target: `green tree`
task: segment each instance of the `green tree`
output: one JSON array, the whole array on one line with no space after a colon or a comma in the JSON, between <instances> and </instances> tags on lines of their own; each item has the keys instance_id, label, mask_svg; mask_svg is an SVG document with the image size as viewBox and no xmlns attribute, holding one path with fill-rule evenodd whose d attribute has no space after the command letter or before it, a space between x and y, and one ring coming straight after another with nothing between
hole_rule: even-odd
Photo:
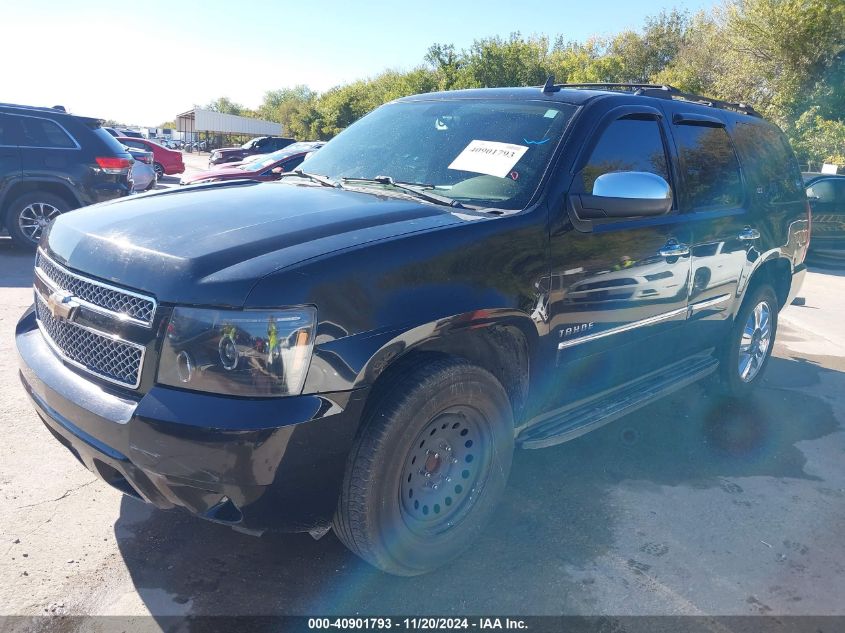
<instances>
[{"instance_id":1,"label":"green tree","mask_svg":"<svg viewBox=\"0 0 845 633\"><path fill-rule=\"evenodd\" d=\"M233 101L227 97L223 96L216 99L203 106L203 109L226 114L241 115L247 110L244 106Z\"/></svg>"},{"instance_id":2,"label":"green tree","mask_svg":"<svg viewBox=\"0 0 845 633\"><path fill-rule=\"evenodd\" d=\"M542 85L547 77L549 70L548 60L549 48L549 39L545 36L532 36L524 39L518 32L511 34L508 39L494 37L474 41L469 50L462 53L454 86L463 88Z\"/></svg>"},{"instance_id":3,"label":"green tree","mask_svg":"<svg viewBox=\"0 0 845 633\"><path fill-rule=\"evenodd\" d=\"M822 163L832 163L845 166L845 121L828 119L818 115L820 107L813 107L801 115L796 122L793 131L793 147L802 158L818 169Z\"/></svg>"},{"instance_id":4,"label":"green tree","mask_svg":"<svg viewBox=\"0 0 845 633\"><path fill-rule=\"evenodd\" d=\"M453 44L440 44L434 43L428 50L425 56L425 61L434 72L438 90L449 90L456 86L458 82L458 78L464 63L462 56L456 51Z\"/></svg>"},{"instance_id":5,"label":"green tree","mask_svg":"<svg viewBox=\"0 0 845 633\"><path fill-rule=\"evenodd\" d=\"M268 91L258 109L258 114L261 118L281 123L286 134L299 139L305 139L310 138L310 121L315 117L315 102L318 94L305 85L299 85L294 87Z\"/></svg>"}]
</instances>

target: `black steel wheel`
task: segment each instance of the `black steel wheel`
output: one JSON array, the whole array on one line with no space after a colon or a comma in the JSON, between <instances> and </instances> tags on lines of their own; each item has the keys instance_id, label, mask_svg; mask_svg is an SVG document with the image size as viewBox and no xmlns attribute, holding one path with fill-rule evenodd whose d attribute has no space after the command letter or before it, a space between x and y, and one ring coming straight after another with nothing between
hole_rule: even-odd
<instances>
[{"instance_id":1,"label":"black steel wheel","mask_svg":"<svg viewBox=\"0 0 845 633\"><path fill-rule=\"evenodd\" d=\"M334 524L336 534L351 550L375 566L392 574L410 576L425 573L449 562L470 546L494 509L505 487L512 460L514 443L513 417L510 403L502 385L486 370L459 359L424 355L401 366L377 385L349 459Z\"/></svg>"},{"instance_id":2,"label":"black steel wheel","mask_svg":"<svg viewBox=\"0 0 845 633\"><path fill-rule=\"evenodd\" d=\"M490 439L486 421L478 410L461 406L449 409L429 422L413 442L405 463L407 476L403 478L400 488L402 517L410 529L422 535L442 533L461 520L471 510L477 498L476 492L483 489L492 459L489 449Z\"/></svg>"}]
</instances>

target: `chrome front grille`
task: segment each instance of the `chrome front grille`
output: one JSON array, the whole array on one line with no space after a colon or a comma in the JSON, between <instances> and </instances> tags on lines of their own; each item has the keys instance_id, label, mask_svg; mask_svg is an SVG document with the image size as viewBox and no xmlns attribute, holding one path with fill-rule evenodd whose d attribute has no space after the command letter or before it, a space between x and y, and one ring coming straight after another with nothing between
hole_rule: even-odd
<instances>
[{"instance_id":1,"label":"chrome front grille","mask_svg":"<svg viewBox=\"0 0 845 633\"><path fill-rule=\"evenodd\" d=\"M39 250L36 259L36 272L46 284L54 289L72 293L75 299L90 309L109 315L124 321L128 321L147 327L152 325L157 303L153 298L112 286L103 282L83 277L64 268Z\"/></svg>"},{"instance_id":2,"label":"chrome front grille","mask_svg":"<svg viewBox=\"0 0 845 633\"><path fill-rule=\"evenodd\" d=\"M74 365L106 380L120 385L135 388L139 386L145 348L141 345L120 339L78 324L66 320L53 317L41 294L36 290L35 295L36 314L41 332L59 356Z\"/></svg>"}]
</instances>

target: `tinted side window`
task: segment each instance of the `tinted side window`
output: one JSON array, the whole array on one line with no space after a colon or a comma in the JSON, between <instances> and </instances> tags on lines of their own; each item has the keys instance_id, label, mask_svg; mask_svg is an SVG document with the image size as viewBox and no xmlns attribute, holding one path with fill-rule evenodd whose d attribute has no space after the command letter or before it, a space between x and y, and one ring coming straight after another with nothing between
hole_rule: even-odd
<instances>
[{"instance_id":1,"label":"tinted side window","mask_svg":"<svg viewBox=\"0 0 845 633\"><path fill-rule=\"evenodd\" d=\"M743 159L743 167L749 181L750 187L757 199L769 202L799 201L803 196L803 185L798 164L790 147L782 133L774 126L763 123L740 123L735 126L733 136L738 150Z\"/></svg>"},{"instance_id":2,"label":"tinted side window","mask_svg":"<svg viewBox=\"0 0 845 633\"><path fill-rule=\"evenodd\" d=\"M21 122L23 130L23 138L21 144L24 146L46 148L76 148L76 144L72 138L57 124L51 120L31 117L21 117Z\"/></svg>"},{"instance_id":3,"label":"tinted side window","mask_svg":"<svg viewBox=\"0 0 845 633\"><path fill-rule=\"evenodd\" d=\"M291 171L297 168L304 160L305 156L303 155L284 162L282 165L285 172Z\"/></svg>"},{"instance_id":4,"label":"tinted side window","mask_svg":"<svg viewBox=\"0 0 845 633\"><path fill-rule=\"evenodd\" d=\"M0 145L5 145L10 146L17 145L16 139L18 135L13 129L14 126L17 131L18 118L3 114L0 114Z\"/></svg>"},{"instance_id":5,"label":"tinted side window","mask_svg":"<svg viewBox=\"0 0 845 633\"><path fill-rule=\"evenodd\" d=\"M126 151L123 146L115 137L110 134L103 128L93 124L88 126L89 128L100 142L104 144L108 151L114 154L125 154Z\"/></svg>"},{"instance_id":6,"label":"tinted side window","mask_svg":"<svg viewBox=\"0 0 845 633\"><path fill-rule=\"evenodd\" d=\"M130 147L143 150L147 150L146 145L140 142L131 140L123 140L122 143L127 146Z\"/></svg>"},{"instance_id":7,"label":"tinted side window","mask_svg":"<svg viewBox=\"0 0 845 633\"><path fill-rule=\"evenodd\" d=\"M835 204L840 207L845 206L845 179L823 179L814 183L807 188L807 195L816 199L815 205L831 204Z\"/></svg>"},{"instance_id":8,"label":"tinted side window","mask_svg":"<svg viewBox=\"0 0 845 633\"><path fill-rule=\"evenodd\" d=\"M573 186L573 191L577 193L591 193L593 185L597 177L605 173L621 171L640 171L653 173L659 175L669 182L669 178L666 155L661 132L657 121L653 119L622 118L615 121L606 128L593 150L587 164L581 171Z\"/></svg>"},{"instance_id":9,"label":"tinted side window","mask_svg":"<svg viewBox=\"0 0 845 633\"><path fill-rule=\"evenodd\" d=\"M689 206L692 210L740 206L744 199L738 160L727 132L724 128L689 125L677 125L674 129Z\"/></svg>"}]
</instances>

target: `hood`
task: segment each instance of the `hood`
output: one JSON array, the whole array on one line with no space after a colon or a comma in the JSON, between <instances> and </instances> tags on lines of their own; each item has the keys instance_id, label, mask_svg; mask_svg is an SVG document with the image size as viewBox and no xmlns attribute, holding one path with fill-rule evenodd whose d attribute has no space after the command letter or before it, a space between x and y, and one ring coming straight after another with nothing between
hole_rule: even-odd
<instances>
[{"instance_id":1,"label":"hood","mask_svg":"<svg viewBox=\"0 0 845 633\"><path fill-rule=\"evenodd\" d=\"M222 148L212 151L219 155L232 155L236 154L241 153L241 154L247 151L239 147L232 147L228 148Z\"/></svg>"},{"instance_id":2,"label":"hood","mask_svg":"<svg viewBox=\"0 0 845 633\"><path fill-rule=\"evenodd\" d=\"M83 208L60 216L51 225L43 242L52 255L70 268L128 288L153 294L160 302L241 307L254 284L265 275L314 257L400 235L465 222L449 209L393 197L308 185L298 185L281 182L261 183L241 180L156 192Z\"/></svg>"},{"instance_id":3,"label":"hood","mask_svg":"<svg viewBox=\"0 0 845 633\"><path fill-rule=\"evenodd\" d=\"M181 181L186 184L195 183L208 178L248 178L255 175L255 172L232 168L243 163L226 163L213 169L197 172L193 172L189 175L183 175Z\"/></svg>"}]
</instances>

